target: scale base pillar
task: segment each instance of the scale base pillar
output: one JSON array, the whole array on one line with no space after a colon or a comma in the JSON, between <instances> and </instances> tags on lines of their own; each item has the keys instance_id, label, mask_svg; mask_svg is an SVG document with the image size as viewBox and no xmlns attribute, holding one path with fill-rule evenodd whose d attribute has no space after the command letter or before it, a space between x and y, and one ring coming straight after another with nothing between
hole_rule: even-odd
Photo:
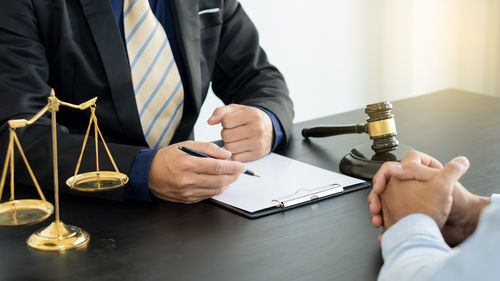
<instances>
[{"instance_id":1,"label":"scale base pillar","mask_svg":"<svg viewBox=\"0 0 500 281\"><path fill-rule=\"evenodd\" d=\"M85 247L88 243L90 239L90 235L82 229L59 222L54 221L49 226L34 233L27 239L28 246L34 249L44 251L63 251L75 248Z\"/></svg>"}]
</instances>

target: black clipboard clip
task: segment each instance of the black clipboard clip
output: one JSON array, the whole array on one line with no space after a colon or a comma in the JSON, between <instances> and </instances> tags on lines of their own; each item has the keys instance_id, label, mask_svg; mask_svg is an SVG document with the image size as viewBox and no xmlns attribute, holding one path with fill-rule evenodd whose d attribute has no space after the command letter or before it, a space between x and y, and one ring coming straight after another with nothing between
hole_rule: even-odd
<instances>
[{"instance_id":1,"label":"black clipboard clip","mask_svg":"<svg viewBox=\"0 0 500 281\"><path fill-rule=\"evenodd\" d=\"M296 205L302 204L302 203L334 195L334 194L343 193L344 191L343 186L337 183L327 185L313 188L301 188L296 191L292 194L276 199L272 200L275 204L275 206L281 208L285 208Z\"/></svg>"}]
</instances>

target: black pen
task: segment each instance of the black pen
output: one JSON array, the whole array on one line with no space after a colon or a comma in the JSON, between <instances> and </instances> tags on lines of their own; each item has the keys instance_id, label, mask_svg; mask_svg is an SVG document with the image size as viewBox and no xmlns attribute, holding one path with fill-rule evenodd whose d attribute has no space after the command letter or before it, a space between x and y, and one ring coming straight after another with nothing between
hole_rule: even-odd
<instances>
[{"instance_id":1,"label":"black pen","mask_svg":"<svg viewBox=\"0 0 500 281\"><path fill-rule=\"evenodd\" d=\"M183 151L191 155L199 157L210 158L214 158L210 156L192 149L187 147L182 146L178 146L178 149ZM247 169L244 173L244 174L257 177L261 177L252 171Z\"/></svg>"}]
</instances>

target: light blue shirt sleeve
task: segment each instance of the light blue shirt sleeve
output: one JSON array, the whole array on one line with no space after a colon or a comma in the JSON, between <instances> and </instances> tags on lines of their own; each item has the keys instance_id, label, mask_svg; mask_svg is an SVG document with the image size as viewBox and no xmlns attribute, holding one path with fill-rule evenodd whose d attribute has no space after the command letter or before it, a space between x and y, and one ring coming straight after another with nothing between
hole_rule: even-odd
<instances>
[{"instance_id":1,"label":"light blue shirt sleeve","mask_svg":"<svg viewBox=\"0 0 500 281\"><path fill-rule=\"evenodd\" d=\"M382 255L384 259L384 264L379 275L379 280L427 280L430 275L436 270L435 264L446 257L451 250L444 240L436 223L431 217L421 214L412 214L400 220L390 228L383 234L381 243L382 251Z\"/></svg>"},{"instance_id":2,"label":"light blue shirt sleeve","mask_svg":"<svg viewBox=\"0 0 500 281\"><path fill-rule=\"evenodd\" d=\"M394 280L403 281L407 280L418 281L429 281L492 280L500 280L500 201L500 197L492 196L491 205L483 211L478 227L473 235L456 248L452 249L446 244L435 221L428 216L421 214L413 214L402 219L388 230L382 237L382 254L385 261L377 280Z\"/></svg>"}]
</instances>

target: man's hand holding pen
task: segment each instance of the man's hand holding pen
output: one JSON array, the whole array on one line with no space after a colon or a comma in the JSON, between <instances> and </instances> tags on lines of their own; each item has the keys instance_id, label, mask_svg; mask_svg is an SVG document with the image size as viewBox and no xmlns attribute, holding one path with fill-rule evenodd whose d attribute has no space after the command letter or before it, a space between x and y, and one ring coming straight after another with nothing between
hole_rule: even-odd
<instances>
[{"instance_id":1,"label":"man's hand holding pen","mask_svg":"<svg viewBox=\"0 0 500 281\"><path fill-rule=\"evenodd\" d=\"M232 104L216 109L209 120L209 124L221 123L223 128L221 135L228 150L223 149L214 144L189 141L173 144L159 150L152 159L149 175L148 186L153 195L164 200L185 203L194 203L221 194L243 173L253 176L257 176L252 171L246 170L244 164L238 161L248 161L255 160L269 154L274 140L274 132L271 120L265 112L255 107ZM181 150L179 147L190 148ZM230 157L234 161L228 161Z\"/></svg>"},{"instance_id":2,"label":"man's hand holding pen","mask_svg":"<svg viewBox=\"0 0 500 281\"><path fill-rule=\"evenodd\" d=\"M149 187L152 193L158 198L174 202L189 203L194 203L220 194L226 190L230 184L237 180L240 175L246 171L245 165L237 161L227 161L231 156L231 152L223 149L212 143L206 143L187 141L168 146L161 149L157 152L152 161L149 176ZM211 157L212 158L195 157L177 148L180 146L185 146L196 150Z\"/></svg>"}]
</instances>

